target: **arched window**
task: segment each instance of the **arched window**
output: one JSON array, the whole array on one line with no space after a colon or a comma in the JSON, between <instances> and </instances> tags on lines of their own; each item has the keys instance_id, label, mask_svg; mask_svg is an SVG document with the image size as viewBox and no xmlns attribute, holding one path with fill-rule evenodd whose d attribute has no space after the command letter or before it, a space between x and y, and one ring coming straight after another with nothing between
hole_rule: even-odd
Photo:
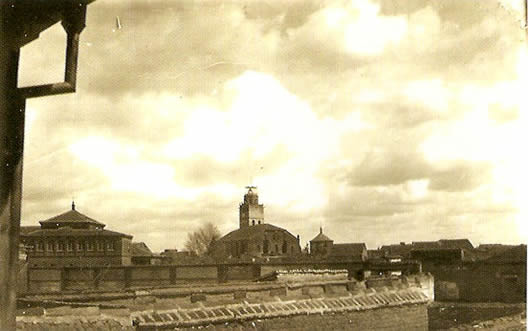
<instances>
[{"instance_id":1,"label":"arched window","mask_svg":"<svg viewBox=\"0 0 528 331\"><path fill-rule=\"evenodd\" d=\"M252 224L254 227L255 223L255 220L252 220Z\"/></svg>"},{"instance_id":2,"label":"arched window","mask_svg":"<svg viewBox=\"0 0 528 331\"><path fill-rule=\"evenodd\" d=\"M285 254L287 253L287 243L284 239L282 247L282 253Z\"/></svg>"}]
</instances>

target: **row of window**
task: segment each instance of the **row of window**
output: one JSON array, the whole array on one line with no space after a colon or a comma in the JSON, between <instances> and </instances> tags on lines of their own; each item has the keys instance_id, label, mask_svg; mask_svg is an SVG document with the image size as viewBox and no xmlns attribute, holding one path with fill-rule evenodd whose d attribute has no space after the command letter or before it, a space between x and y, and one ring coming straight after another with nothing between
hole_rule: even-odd
<instances>
[{"instance_id":1,"label":"row of window","mask_svg":"<svg viewBox=\"0 0 528 331\"><path fill-rule=\"evenodd\" d=\"M40 252L47 251L51 252L52 251L60 252L65 251L93 251L95 250L100 251L104 251L106 247L106 251L115 251L115 245L114 241L104 241L99 241L44 241L36 241L34 244L34 250Z\"/></svg>"}]
</instances>

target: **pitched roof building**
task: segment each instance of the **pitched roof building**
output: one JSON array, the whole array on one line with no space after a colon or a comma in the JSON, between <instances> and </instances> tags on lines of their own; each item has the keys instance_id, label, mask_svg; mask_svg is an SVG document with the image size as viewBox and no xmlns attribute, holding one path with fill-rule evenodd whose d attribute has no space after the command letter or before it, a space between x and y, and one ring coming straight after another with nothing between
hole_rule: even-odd
<instances>
[{"instance_id":1,"label":"pitched roof building","mask_svg":"<svg viewBox=\"0 0 528 331\"><path fill-rule=\"evenodd\" d=\"M49 266L47 267L64 266L113 265L127 265L131 263L131 235L104 229L104 224L77 211L73 202L72 209L66 212L39 222L41 227L30 226L21 228L21 241L27 248L27 260L30 267Z\"/></svg>"}]
</instances>

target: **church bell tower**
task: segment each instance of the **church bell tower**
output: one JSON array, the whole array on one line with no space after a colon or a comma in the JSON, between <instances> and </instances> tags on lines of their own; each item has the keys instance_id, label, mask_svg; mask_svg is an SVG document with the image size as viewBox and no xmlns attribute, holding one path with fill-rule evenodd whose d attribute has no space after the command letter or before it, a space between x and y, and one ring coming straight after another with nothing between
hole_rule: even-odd
<instances>
[{"instance_id":1,"label":"church bell tower","mask_svg":"<svg viewBox=\"0 0 528 331\"><path fill-rule=\"evenodd\" d=\"M244 196L244 202L240 204L239 210L240 224L240 228L244 228L264 223L264 208L263 204L258 204L258 194L254 191L256 191L256 186L247 186L248 192Z\"/></svg>"}]
</instances>

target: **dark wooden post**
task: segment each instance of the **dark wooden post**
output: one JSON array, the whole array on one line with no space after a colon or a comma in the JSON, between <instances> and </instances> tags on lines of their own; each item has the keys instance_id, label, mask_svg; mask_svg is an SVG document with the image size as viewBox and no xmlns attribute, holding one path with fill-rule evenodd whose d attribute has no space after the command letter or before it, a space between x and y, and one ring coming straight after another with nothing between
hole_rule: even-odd
<instances>
[{"instance_id":1,"label":"dark wooden post","mask_svg":"<svg viewBox=\"0 0 528 331\"><path fill-rule=\"evenodd\" d=\"M94 0L67 0L45 1L21 0L0 0L0 197L0 330L16 330L16 299L21 200L22 194L22 182L25 104L26 98L65 93L70 93L75 91L79 33L84 29L86 5ZM65 81L61 83L49 84L25 88L18 88L19 51L22 46L37 38L41 32L61 20L68 35L65 71Z\"/></svg>"},{"instance_id":2,"label":"dark wooden post","mask_svg":"<svg viewBox=\"0 0 528 331\"><path fill-rule=\"evenodd\" d=\"M12 26L8 26L10 22L6 8L7 4L3 3L0 6L0 41L2 45L0 49L0 330L15 330L17 276L20 215L22 188L22 163L24 135L25 100L19 97L17 89L17 77L19 61L19 49L10 47L13 36Z\"/></svg>"}]
</instances>

